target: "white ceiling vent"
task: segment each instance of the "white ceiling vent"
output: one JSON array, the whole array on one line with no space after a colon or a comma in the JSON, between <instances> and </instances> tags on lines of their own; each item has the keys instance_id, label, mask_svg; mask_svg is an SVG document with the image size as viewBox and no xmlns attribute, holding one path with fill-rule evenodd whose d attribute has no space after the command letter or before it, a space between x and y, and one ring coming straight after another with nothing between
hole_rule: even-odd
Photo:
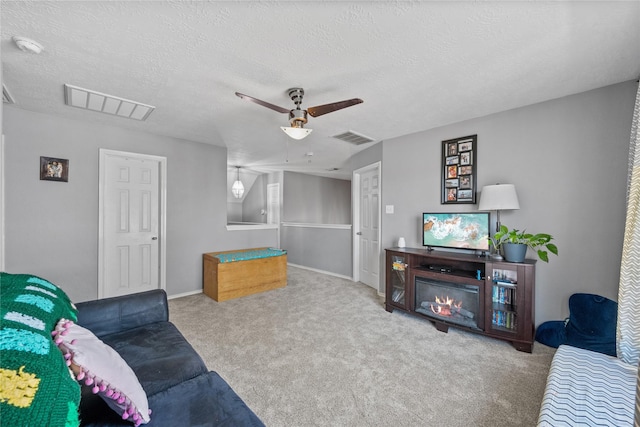
<instances>
[{"instance_id":1,"label":"white ceiling vent","mask_svg":"<svg viewBox=\"0 0 640 427\"><path fill-rule=\"evenodd\" d=\"M349 131L333 136L333 138L339 139L355 145L360 145L376 141L371 138L361 134L349 130Z\"/></svg>"},{"instance_id":2,"label":"white ceiling vent","mask_svg":"<svg viewBox=\"0 0 640 427\"><path fill-rule=\"evenodd\" d=\"M70 106L81 108L132 119L144 121L156 107L130 100L66 84L65 85L65 103Z\"/></svg>"},{"instance_id":3,"label":"white ceiling vent","mask_svg":"<svg viewBox=\"0 0 640 427\"><path fill-rule=\"evenodd\" d=\"M13 98L4 84L2 85L3 99L3 103L10 104L15 104L15 102Z\"/></svg>"}]
</instances>

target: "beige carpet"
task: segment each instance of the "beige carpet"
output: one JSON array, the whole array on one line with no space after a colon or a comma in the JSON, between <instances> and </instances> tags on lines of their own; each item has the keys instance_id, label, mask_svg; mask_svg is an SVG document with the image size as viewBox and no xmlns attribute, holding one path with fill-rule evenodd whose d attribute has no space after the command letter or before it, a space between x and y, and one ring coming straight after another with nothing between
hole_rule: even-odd
<instances>
[{"instance_id":1,"label":"beige carpet","mask_svg":"<svg viewBox=\"0 0 640 427\"><path fill-rule=\"evenodd\" d=\"M288 284L285 288L219 303L202 294L170 300L170 317L201 355L209 368L218 372L268 426L535 426L553 350L536 342L532 355L517 351L508 343L451 328L447 334L437 331L431 322L398 312L388 313L374 290L366 285L289 266Z\"/></svg>"}]
</instances>

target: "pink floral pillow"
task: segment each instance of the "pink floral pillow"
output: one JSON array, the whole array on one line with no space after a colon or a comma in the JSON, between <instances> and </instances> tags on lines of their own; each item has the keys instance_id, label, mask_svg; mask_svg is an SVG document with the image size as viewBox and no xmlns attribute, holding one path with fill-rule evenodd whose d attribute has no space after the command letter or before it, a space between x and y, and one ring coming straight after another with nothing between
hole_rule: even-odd
<instances>
[{"instance_id":1,"label":"pink floral pillow","mask_svg":"<svg viewBox=\"0 0 640 427\"><path fill-rule=\"evenodd\" d=\"M61 318L52 334L54 340L64 355L68 365L74 373L78 381L82 381L88 386L93 386L92 391L96 394L100 394L109 406L126 420L130 420L137 426L150 422L147 396L133 371L117 352L97 338L93 333L69 320Z\"/></svg>"}]
</instances>

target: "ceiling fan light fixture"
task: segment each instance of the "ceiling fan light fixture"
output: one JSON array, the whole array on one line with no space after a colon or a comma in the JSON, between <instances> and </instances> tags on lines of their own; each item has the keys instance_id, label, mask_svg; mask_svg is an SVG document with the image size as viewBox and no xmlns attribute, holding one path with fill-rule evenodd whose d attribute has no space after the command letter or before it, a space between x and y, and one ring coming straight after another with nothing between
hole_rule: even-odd
<instances>
[{"instance_id":1,"label":"ceiling fan light fixture","mask_svg":"<svg viewBox=\"0 0 640 427\"><path fill-rule=\"evenodd\" d=\"M289 136L294 139L299 140L304 138L309 135L312 131L312 129L306 129L302 126L307 123L307 113L305 110L295 109L290 111L289 115L291 127L281 127L282 130Z\"/></svg>"},{"instance_id":2,"label":"ceiling fan light fixture","mask_svg":"<svg viewBox=\"0 0 640 427\"><path fill-rule=\"evenodd\" d=\"M281 127L282 130L290 137L297 140L300 140L304 138L309 135L312 131L312 129L308 129L302 128L301 126L299 127Z\"/></svg>"}]
</instances>

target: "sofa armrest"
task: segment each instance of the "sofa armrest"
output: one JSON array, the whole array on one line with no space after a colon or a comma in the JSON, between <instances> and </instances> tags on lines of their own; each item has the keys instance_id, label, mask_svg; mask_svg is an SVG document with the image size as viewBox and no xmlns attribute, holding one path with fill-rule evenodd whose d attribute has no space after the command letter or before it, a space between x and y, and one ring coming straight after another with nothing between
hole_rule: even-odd
<instances>
[{"instance_id":1,"label":"sofa armrest","mask_svg":"<svg viewBox=\"0 0 640 427\"><path fill-rule=\"evenodd\" d=\"M159 289L139 293L91 301L76 304L78 311L78 324L90 330L99 337L153 323L168 321L169 316L166 291Z\"/></svg>"}]
</instances>

